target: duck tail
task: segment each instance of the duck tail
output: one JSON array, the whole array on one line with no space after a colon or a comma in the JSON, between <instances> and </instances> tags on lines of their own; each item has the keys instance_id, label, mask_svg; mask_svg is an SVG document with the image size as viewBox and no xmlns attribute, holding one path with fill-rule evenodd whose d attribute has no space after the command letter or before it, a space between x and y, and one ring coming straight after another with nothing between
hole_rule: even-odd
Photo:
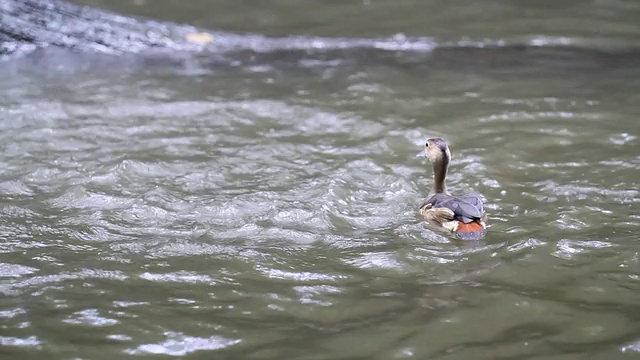
<instances>
[{"instance_id":1,"label":"duck tail","mask_svg":"<svg viewBox=\"0 0 640 360\"><path fill-rule=\"evenodd\" d=\"M463 240L478 240L484 237L486 233L486 226L483 221L475 221L467 223L460 221L455 232L458 237Z\"/></svg>"}]
</instances>

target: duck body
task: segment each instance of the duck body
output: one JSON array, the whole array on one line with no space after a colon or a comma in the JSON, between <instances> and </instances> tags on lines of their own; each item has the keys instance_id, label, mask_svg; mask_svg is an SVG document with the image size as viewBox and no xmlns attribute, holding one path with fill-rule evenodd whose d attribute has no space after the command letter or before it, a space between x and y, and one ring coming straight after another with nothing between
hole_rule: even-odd
<instances>
[{"instance_id":1,"label":"duck body","mask_svg":"<svg viewBox=\"0 0 640 360\"><path fill-rule=\"evenodd\" d=\"M433 166L433 172L434 182L430 196L420 208L420 214L427 220L445 229L455 233L458 237L464 240L476 240L482 238L486 233L486 222L487 218L484 208L482 196L476 193L467 193L458 196L449 194L446 187L446 176L451 156L448 144L442 138L432 138L427 140L425 150L417 155L429 158Z\"/></svg>"},{"instance_id":2,"label":"duck body","mask_svg":"<svg viewBox=\"0 0 640 360\"><path fill-rule=\"evenodd\" d=\"M472 240L482 238L486 233L486 213L484 212L482 199L479 194L472 193L455 196L442 193L432 195L421 207L420 210L421 215L426 219L434 222L446 229L453 232L460 238L467 240Z\"/></svg>"}]
</instances>

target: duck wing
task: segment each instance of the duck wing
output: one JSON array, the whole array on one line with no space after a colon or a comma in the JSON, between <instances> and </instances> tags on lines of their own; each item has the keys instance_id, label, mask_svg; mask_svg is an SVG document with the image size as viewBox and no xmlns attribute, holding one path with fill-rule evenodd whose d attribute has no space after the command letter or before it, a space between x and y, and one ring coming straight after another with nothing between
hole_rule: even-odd
<instances>
[{"instance_id":1,"label":"duck wing","mask_svg":"<svg viewBox=\"0 0 640 360\"><path fill-rule=\"evenodd\" d=\"M482 197L478 194L472 193L456 196L440 193L434 195L425 202L435 208L447 208L453 211L456 219L465 223L468 223L479 220L482 218L484 211Z\"/></svg>"}]
</instances>

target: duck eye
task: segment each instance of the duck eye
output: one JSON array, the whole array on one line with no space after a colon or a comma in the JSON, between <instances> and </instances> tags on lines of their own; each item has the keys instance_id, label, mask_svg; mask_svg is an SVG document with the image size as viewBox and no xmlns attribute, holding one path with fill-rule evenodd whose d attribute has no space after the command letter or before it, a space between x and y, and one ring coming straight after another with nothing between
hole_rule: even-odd
<instances>
[{"instance_id":1,"label":"duck eye","mask_svg":"<svg viewBox=\"0 0 640 360\"><path fill-rule=\"evenodd\" d=\"M428 142L424 145L427 147L429 147L429 143Z\"/></svg>"}]
</instances>

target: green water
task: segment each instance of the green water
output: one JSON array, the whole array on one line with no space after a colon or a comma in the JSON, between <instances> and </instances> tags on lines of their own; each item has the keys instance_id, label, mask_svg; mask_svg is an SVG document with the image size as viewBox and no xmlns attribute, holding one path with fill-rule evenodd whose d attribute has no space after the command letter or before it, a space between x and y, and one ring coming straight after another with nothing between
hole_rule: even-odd
<instances>
[{"instance_id":1,"label":"green water","mask_svg":"<svg viewBox=\"0 0 640 360\"><path fill-rule=\"evenodd\" d=\"M640 50L635 42L640 34L640 3L632 1L555 2L493 1L436 1L306 2L155 1L84 1L110 10L243 33L351 38L426 37L433 50L387 51L375 48L251 51L233 51L220 57L203 54L172 59L124 58L50 51L0 63L0 346L2 358L85 359L163 358L216 359L628 359L640 356L639 128ZM486 197L491 226L483 242L460 242L430 231L416 213L431 184L429 164L415 156L428 136L448 138L454 155L449 180L450 191L479 191ZM503 43L540 46L484 47Z\"/></svg>"}]
</instances>

